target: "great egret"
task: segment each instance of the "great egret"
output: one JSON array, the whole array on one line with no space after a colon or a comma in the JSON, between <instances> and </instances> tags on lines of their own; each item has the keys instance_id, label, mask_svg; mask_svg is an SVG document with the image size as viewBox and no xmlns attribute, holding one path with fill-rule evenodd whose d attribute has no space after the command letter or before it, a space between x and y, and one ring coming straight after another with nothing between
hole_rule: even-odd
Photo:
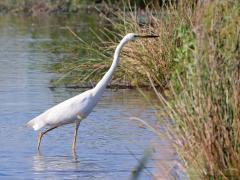
<instances>
[{"instance_id":1,"label":"great egret","mask_svg":"<svg viewBox=\"0 0 240 180\"><path fill-rule=\"evenodd\" d=\"M114 58L112 64L110 68L107 72L94 88L86 91L67 100L61 103L54 106L28 122L26 126L33 128L34 130L38 130L46 126L50 127L44 131L39 133L37 148L39 150L42 139L44 135L52 130L61 126L67 124L75 123L75 129L73 142L72 147L74 154L76 150L76 144L78 129L81 121L88 116L95 106L100 99L107 85L110 81L113 73L117 66L119 62L119 58L121 50L125 44L129 41L134 40L137 38L154 38L159 36L153 35L138 35L133 33L129 33L122 39L116 49L114 54Z\"/></svg>"}]
</instances>

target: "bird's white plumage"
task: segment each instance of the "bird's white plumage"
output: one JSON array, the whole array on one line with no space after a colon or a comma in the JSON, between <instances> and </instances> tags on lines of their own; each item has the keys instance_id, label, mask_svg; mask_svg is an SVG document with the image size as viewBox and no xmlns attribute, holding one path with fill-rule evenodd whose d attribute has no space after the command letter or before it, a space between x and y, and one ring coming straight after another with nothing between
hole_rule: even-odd
<instances>
[{"instance_id":1,"label":"bird's white plumage","mask_svg":"<svg viewBox=\"0 0 240 180\"><path fill-rule=\"evenodd\" d=\"M83 118L87 117L95 105L97 103L93 100L94 95L92 92L92 90L88 90L79 95L73 97L59 104L58 104L46 111L41 114L27 123L28 126L33 128L34 130L38 130L45 126L53 127L56 126L73 123L76 119L80 117Z\"/></svg>"}]
</instances>

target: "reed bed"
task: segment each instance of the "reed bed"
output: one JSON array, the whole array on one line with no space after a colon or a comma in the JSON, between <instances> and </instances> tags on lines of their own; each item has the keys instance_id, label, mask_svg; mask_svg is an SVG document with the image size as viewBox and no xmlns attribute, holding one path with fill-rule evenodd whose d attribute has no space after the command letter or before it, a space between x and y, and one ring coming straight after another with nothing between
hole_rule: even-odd
<instances>
[{"instance_id":1,"label":"reed bed","mask_svg":"<svg viewBox=\"0 0 240 180\"><path fill-rule=\"evenodd\" d=\"M171 86L170 91L174 100L173 103L166 102L167 106L166 113L177 123L173 131L176 132L177 146L188 167L194 168L193 174L197 174L199 178L228 179L235 179L240 176L240 136L239 132L240 122L240 95L240 78L239 74L240 70L239 53L239 35L240 31L239 26L239 3L232 1L226 1L222 2L215 1L208 2L196 8L192 18L190 29L193 34L193 41L190 43L183 40L188 37L183 36L180 48L181 56L186 57L181 60L183 64L182 72L177 71L171 80ZM193 172L189 171L190 175Z\"/></svg>"},{"instance_id":2,"label":"reed bed","mask_svg":"<svg viewBox=\"0 0 240 180\"><path fill-rule=\"evenodd\" d=\"M194 179L237 179L240 175L240 136L239 132L240 122L240 77L239 46L240 42L239 15L239 2L233 1L207 1L204 3L198 3L193 6L187 7L183 2L172 12L178 15L182 21L177 26L173 35L176 37L175 44L171 49L173 57L177 63L169 81L169 88L167 99L157 92L160 101L164 106L162 117L168 117L175 123L169 127L169 131L177 148L179 154L183 161L189 176ZM151 81L151 72L149 78Z\"/></svg>"}]
</instances>

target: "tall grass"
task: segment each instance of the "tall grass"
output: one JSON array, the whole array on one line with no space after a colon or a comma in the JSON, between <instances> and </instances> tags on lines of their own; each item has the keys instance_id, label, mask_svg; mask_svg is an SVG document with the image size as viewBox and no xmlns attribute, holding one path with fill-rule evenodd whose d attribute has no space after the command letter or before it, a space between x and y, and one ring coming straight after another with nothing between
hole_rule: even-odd
<instances>
[{"instance_id":1,"label":"tall grass","mask_svg":"<svg viewBox=\"0 0 240 180\"><path fill-rule=\"evenodd\" d=\"M54 70L64 74L60 80L54 82L54 86L60 83L69 84L80 84L80 86L91 80L94 85L100 79L111 65L114 51L119 42L126 33L133 32L144 34L159 34L160 36L159 40L147 39L129 43L124 49L121 55L122 60L113 77L111 84L112 86L131 87L141 86L142 87L149 87L150 85L148 78L146 76L146 72L150 72L156 85L162 89L167 89L170 76L170 72L173 70L176 63L176 59L171 58L172 56L170 49L174 46L175 41L174 37L174 27L180 22L174 18L178 17L169 13L170 23L165 23L166 19L163 13L168 13L164 6L161 9L165 11L161 14L156 10L151 10L146 7L146 11L140 11L137 7L133 7L129 4L125 4L125 10L119 9L111 13L110 18L104 14L100 14L105 21L103 27L91 32L92 42L86 42L82 40L81 33L77 34L70 29L69 31L80 41L77 43L70 47L72 48L62 47L69 50L70 57L64 58L52 68ZM79 52L86 52L83 57ZM106 7L106 9L111 9L110 7Z\"/></svg>"},{"instance_id":2,"label":"tall grass","mask_svg":"<svg viewBox=\"0 0 240 180\"><path fill-rule=\"evenodd\" d=\"M193 167L195 172L199 177L224 178L236 178L240 176L240 110L240 76L239 45L240 41L239 16L239 3L235 1L226 1L222 2L214 1L197 6L191 19L192 25L188 27L194 35L191 43L188 38L192 39L191 35L181 36L181 44L178 50L183 58L181 61L186 64L178 65L183 72L176 71L174 77L171 81L171 94L174 100L173 103L166 102L167 107L166 112L176 123L176 127L173 129L176 133L177 145L188 167Z\"/></svg>"},{"instance_id":3,"label":"tall grass","mask_svg":"<svg viewBox=\"0 0 240 180\"><path fill-rule=\"evenodd\" d=\"M56 65L58 71L65 74L62 79L69 79L71 75L69 83L83 83L90 80L97 83L110 66L112 62L112 56L117 45L122 38L126 33L133 32L141 34L159 34L160 36L159 40L149 39L144 39L140 41L130 42L123 50L121 54L121 62L115 73L111 84L125 87L148 86L150 85L145 73L150 72L153 76L155 84L164 89L167 87L170 76L170 72L175 64L175 60L169 57L171 56L169 49L173 46L174 41L171 37L173 33L167 31L166 28L171 29L171 25L170 24L165 27L165 23L161 23L161 19L156 18L152 14L146 14L148 22L150 19L153 25L146 23L143 29L139 24L139 20L133 9L126 12L120 10L114 13L115 18L111 19L104 17L107 22L108 26L97 31L99 32L92 31L92 35L94 40L92 43L86 42L81 39L81 35L76 34L70 30L71 33L79 39L79 44L75 46L73 52L77 52L81 50L87 52L82 59L80 55L72 53L72 57L68 57L68 61L61 61L60 67L58 63ZM157 31L161 29L161 33ZM71 77L78 77L72 79Z\"/></svg>"},{"instance_id":4,"label":"tall grass","mask_svg":"<svg viewBox=\"0 0 240 180\"><path fill-rule=\"evenodd\" d=\"M184 2L172 11L180 17L181 21L176 27L174 34L175 44L171 50L172 58L176 59L175 71L171 72L169 95L171 98L166 99L159 94L159 101L165 105L164 111L164 115L169 117L175 122L174 127L170 127L170 131L172 135L179 153L183 159L188 170L188 174L193 178L230 179L237 179L240 175L240 108L240 53L239 46L240 42L239 15L239 2L235 1L211 1L201 4L197 4L193 9L184 5Z\"/></svg>"}]
</instances>

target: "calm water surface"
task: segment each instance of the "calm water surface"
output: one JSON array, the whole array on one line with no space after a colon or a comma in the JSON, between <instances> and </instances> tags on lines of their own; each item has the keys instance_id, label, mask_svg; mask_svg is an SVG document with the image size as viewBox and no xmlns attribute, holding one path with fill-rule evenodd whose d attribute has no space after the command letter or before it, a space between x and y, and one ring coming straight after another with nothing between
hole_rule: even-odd
<instances>
[{"instance_id":1,"label":"calm water surface","mask_svg":"<svg viewBox=\"0 0 240 180\"><path fill-rule=\"evenodd\" d=\"M41 153L36 153L36 145L37 133L30 129L23 127L26 122L52 106L83 91L82 89L73 89L57 88L54 90L48 89L49 81L54 75L43 70L43 67L59 58L41 45L45 42L51 42L58 34L58 38L65 38L68 36L63 27L67 25L79 25L83 34L88 32L86 27L91 26L91 18L86 23L83 18L75 19L71 19L64 17L46 17L38 19L23 17L4 16L6 17L0 17L0 131L0 179L117 179L129 179L131 172L138 163L137 158L141 158L145 149L150 145L157 140L156 136L151 132L144 128L140 128L137 123L129 120L130 117L135 116L146 119L152 123L155 123L154 110L145 101L138 92L130 90L121 90L117 91L107 90L102 99L89 117L82 122L79 131L77 153L77 159L72 158L71 147L74 129L72 124L55 130L50 133L43 139ZM154 160L150 160L145 171L141 175L140 179L151 179L154 172Z\"/></svg>"}]
</instances>

